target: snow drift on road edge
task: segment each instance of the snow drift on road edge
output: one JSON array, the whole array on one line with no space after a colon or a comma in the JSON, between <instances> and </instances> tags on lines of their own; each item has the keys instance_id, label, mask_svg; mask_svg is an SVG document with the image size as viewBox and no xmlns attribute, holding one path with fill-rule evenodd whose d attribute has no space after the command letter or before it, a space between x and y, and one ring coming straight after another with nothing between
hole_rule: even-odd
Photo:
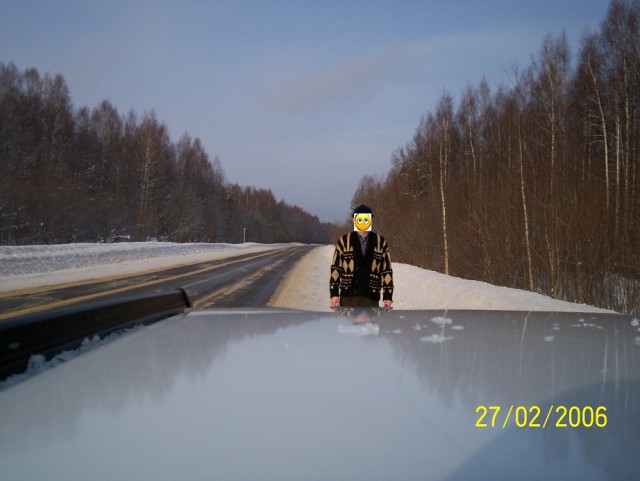
<instances>
[{"instance_id":1,"label":"snow drift on road edge","mask_svg":"<svg viewBox=\"0 0 640 481\"><path fill-rule=\"evenodd\" d=\"M461 279L401 263L393 263L394 283L394 309L408 310L415 309L454 310L458 309L487 310L592 312L612 312L591 306L556 300L549 297L527 291L491 285L483 282ZM280 286L270 303L274 307L282 307L313 311L329 311L329 283L330 267L334 246L323 246L315 249L301 260L296 265Z\"/></svg>"}]
</instances>

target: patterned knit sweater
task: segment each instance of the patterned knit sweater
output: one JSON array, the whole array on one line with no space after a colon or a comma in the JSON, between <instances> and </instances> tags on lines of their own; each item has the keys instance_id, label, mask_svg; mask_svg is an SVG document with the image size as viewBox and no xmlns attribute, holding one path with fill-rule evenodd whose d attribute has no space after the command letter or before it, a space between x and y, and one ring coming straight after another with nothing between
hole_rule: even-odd
<instances>
[{"instance_id":1,"label":"patterned knit sweater","mask_svg":"<svg viewBox=\"0 0 640 481\"><path fill-rule=\"evenodd\" d=\"M340 238L336 245L331 267L330 288L330 297L341 296L345 297L354 296L361 296L376 300L380 300L380 291L382 290L383 300L392 300L393 292L393 278L390 254L386 240L379 233L369 232L366 250L363 254L358 237L358 233L354 231L344 235Z\"/></svg>"}]
</instances>

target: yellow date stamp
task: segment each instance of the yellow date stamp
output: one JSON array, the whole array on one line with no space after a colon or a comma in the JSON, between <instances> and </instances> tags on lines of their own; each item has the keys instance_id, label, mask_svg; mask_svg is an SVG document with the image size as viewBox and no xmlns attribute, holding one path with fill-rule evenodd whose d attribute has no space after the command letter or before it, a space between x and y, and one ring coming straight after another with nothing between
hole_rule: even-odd
<instances>
[{"instance_id":1,"label":"yellow date stamp","mask_svg":"<svg viewBox=\"0 0 640 481\"><path fill-rule=\"evenodd\" d=\"M504 429L514 424L518 428L592 428L605 428L608 421L606 406L576 406L552 405L544 409L537 405L526 406L520 405L501 406L491 405L479 405L476 410L477 417L475 427L480 428L500 428Z\"/></svg>"}]
</instances>

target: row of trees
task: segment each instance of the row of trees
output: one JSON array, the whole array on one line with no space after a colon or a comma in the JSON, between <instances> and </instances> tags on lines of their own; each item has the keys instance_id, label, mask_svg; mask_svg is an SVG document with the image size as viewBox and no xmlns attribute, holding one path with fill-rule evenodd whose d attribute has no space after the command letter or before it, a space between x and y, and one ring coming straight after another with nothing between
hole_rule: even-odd
<instances>
[{"instance_id":1,"label":"row of trees","mask_svg":"<svg viewBox=\"0 0 640 481\"><path fill-rule=\"evenodd\" d=\"M139 117L134 111L122 116L107 100L94 109L84 108L74 111L67 86L62 76L41 76L35 68L21 72L12 64L0 64L0 244L60 243L69 242L160 239L173 241L242 242L247 227L247 241L264 242L328 242L330 226L299 208L276 200L271 191L235 185L226 181L218 157L211 161L200 141L186 134L176 143L172 142L166 127L153 113Z\"/></svg>"},{"instance_id":2,"label":"row of trees","mask_svg":"<svg viewBox=\"0 0 640 481\"><path fill-rule=\"evenodd\" d=\"M383 179L363 177L352 203L368 202L375 210L377 227L389 237L396 259L457 276L540 292L554 297L632 313L640 313L640 7L638 2L613 1L598 33L586 33L574 68L565 35L547 36L538 55L526 70L513 69L509 83L492 92L486 81L465 90L456 109L451 96L444 93L435 111L423 118L411 142L394 153L391 172Z\"/></svg>"}]
</instances>

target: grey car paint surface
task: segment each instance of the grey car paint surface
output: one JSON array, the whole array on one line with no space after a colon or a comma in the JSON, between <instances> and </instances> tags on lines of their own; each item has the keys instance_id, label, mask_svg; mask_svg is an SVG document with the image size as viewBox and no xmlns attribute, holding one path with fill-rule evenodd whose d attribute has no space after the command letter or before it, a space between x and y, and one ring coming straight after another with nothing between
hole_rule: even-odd
<instances>
[{"instance_id":1,"label":"grey car paint surface","mask_svg":"<svg viewBox=\"0 0 640 481\"><path fill-rule=\"evenodd\" d=\"M637 318L613 314L446 311L415 311L320 313L267 309L257 310L228 309L192 312L149 326L0 392L0 480L28 479L279 480L536 479L634 479L639 472L640 434L640 333Z\"/></svg>"}]
</instances>

